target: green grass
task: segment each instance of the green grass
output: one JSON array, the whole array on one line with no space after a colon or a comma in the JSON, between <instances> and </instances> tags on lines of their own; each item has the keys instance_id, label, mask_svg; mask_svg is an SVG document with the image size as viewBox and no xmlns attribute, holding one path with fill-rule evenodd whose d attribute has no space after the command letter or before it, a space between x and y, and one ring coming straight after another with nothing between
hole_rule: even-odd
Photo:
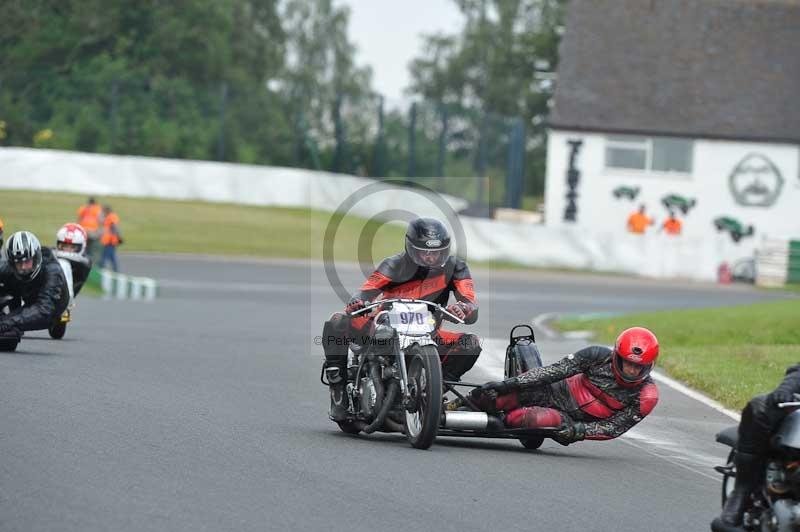
<instances>
[{"instance_id":1,"label":"green grass","mask_svg":"<svg viewBox=\"0 0 800 532\"><path fill-rule=\"evenodd\" d=\"M331 214L306 209L263 207L193 201L175 201L120 197L97 197L99 203L110 203L121 219L120 226L125 242L120 251L191 253L237 256L298 258L322 258L322 239ZM1 190L0 195L0 217L5 221L5 234L22 229L33 231L45 245L54 245L55 233L62 224L75 220L78 207L85 202L86 196L73 194ZM336 260L358 260L358 239L362 229L370 227L366 220L354 217L345 217L337 233L335 252ZM403 227L373 223L372 228L378 228L372 247L372 254L376 260L398 252L403 241Z\"/></svg>"},{"instance_id":2,"label":"green grass","mask_svg":"<svg viewBox=\"0 0 800 532\"><path fill-rule=\"evenodd\" d=\"M658 335L661 347L658 365L672 376L709 395L729 407L740 410L753 395L772 390L781 379L787 366L800 362L800 299L732 307L632 314L600 319L571 319L559 321L556 325L561 330L590 330L596 332L598 341L611 344L621 330L636 325L648 327Z\"/></svg>"}]
</instances>

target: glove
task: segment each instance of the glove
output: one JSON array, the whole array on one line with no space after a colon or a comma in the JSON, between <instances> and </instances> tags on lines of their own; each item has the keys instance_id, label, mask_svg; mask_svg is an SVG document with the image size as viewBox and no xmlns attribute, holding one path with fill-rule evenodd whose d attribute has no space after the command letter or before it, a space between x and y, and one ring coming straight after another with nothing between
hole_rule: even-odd
<instances>
[{"instance_id":1,"label":"glove","mask_svg":"<svg viewBox=\"0 0 800 532\"><path fill-rule=\"evenodd\" d=\"M462 320L466 318L467 313L467 309L465 304L460 302L456 302L448 306L446 310Z\"/></svg>"},{"instance_id":2,"label":"glove","mask_svg":"<svg viewBox=\"0 0 800 532\"><path fill-rule=\"evenodd\" d=\"M517 380L513 378L502 381L496 381L488 382L478 388L474 389L470 394L476 397L485 396L491 398L495 398L499 395L505 395L514 389L517 384Z\"/></svg>"},{"instance_id":3,"label":"glove","mask_svg":"<svg viewBox=\"0 0 800 532\"><path fill-rule=\"evenodd\" d=\"M362 309L366 306L366 302L360 298L354 296L350 301L345 308L345 313L348 314L352 314L352 313Z\"/></svg>"},{"instance_id":4,"label":"glove","mask_svg":"<svg viewBox=\"0 0 800 532\"><path fill-rule=\"evenodd\" d=\"M563 446L567 446L575 442L585 440L585 425L580 422L575 422L570 419L565 417L565 420L560 429L552 437L552 439Z\"/></svg>"},{"instance_id":5,"label":"glove","mask_svg":"<svg viewBox=\"0 0 800 532\"><path fill-rule=\"evenodd\" d=\"M795 401L794 393L788 390L779 387L772 392L769 396L769 400L772 405L776 407L779 403L790 402Z\"/></svg>"}]
</instances>

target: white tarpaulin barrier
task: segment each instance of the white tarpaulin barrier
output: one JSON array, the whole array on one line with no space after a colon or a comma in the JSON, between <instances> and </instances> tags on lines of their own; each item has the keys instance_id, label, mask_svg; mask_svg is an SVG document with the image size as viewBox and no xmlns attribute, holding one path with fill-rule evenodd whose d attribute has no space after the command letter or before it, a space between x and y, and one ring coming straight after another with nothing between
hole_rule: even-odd
<instances>
[{"instance_id":1,"label":"white tarpaulin barrier","mask_svg":"<svg viewBox=\"0 0 800 532\"><path fill-rule=\"evenodd\" d=\"M718 267L722 261L732 262L751 255L750 251L739 248L723 235L711 240L697 238L690 239L659 234L642 235L626 234L593 233L583 228L566 227L554 228L536 225L471 218L461 218L468 245L467 255L472 260L508 261L537 267L567 268L609 272L621 272L659 278L680 278L710 281L716 279Z\"/></svg>"},{"instance_id":2,"label":"white tarpaulin barrier","mask_svg":"<svg viewBox=\"0 0 800 532\"><path fill-rule=\"evenodd\" d=\"M368 185L375 185L377 181L358 177L299 169L201 161L96 154L27 148L0 148L0 188L73 192L91 195L110 195L218 202L263 206L300 207L331 211ZM436 216L440 212L431 201L425 199L426 194L412 189L400 190L395 186L376 186L383 190L371 195L369 201L357 201L350 213L369 218L388 209L402 207L423 216ZM445 196L446 201L457 211L467 205L463 199Z\"/></svg>"},{"instance_id":3,"label":"white tarpaulin barrier","mask_svg":"<svg viewBox=\"0 0 800 532\"><path fill-rule=\"evenodd\" d=\"M442 218L441 198L421 191L357 177L298 169L197 161L106 155L23 148L0 148L0 188L59 191L96 195L116 195L288 207L304 207L331 212L343 205L350 206L347 213L369 218L376 216L397 220L399 210L417 215ZM533 266L624 272L660 278L676 277L703 280L715 280L718 266L724 260L730 263L752 254L752 248L734 245L724 233L713 239L674 237L658 234L638 235L594 232L568 226L551 227L526 223L460 217L467 243L468 260L507 261ZM466 201L453 197L443 197L455 212L466 206ZM140 297L148 298L149 290Z\"/></svg>"}]
</instances>

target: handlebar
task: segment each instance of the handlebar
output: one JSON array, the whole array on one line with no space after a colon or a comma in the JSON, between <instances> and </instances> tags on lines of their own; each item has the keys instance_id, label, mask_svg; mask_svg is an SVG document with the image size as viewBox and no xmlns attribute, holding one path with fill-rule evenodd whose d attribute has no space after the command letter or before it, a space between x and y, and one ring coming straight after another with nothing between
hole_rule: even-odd
<instances>
[{"instance_id":1,"label":"handlebar","mask_svg":"<svg viewBox=\"0 0 800 532\"><path fill-rule=\"evenodd\" d=\"M457 323L464 324L464 320L456 316L450 312L444 307L434 302L419 299L401 298L390 298L388 299L379 300L368 304L362 309L346 314L352 317L356 316L388 303L411 303L424 304L437 310L450 317Z\"/></svg>"}]
</instances>

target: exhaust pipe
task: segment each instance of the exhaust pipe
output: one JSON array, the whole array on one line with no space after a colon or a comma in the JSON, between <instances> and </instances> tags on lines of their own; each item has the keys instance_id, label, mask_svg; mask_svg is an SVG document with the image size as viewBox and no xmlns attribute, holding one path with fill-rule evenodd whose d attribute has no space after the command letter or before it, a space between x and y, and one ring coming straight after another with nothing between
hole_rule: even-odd
<instances>
[{"instance_id":1,"label":"exhaust pipe","mask_svg":"<svg viewBox=\"0 0 800 532\"><path fill-rule=\"evenodd\" d=\"M489 425L489 416L484 412L474 412L448 411L445 414L444 428L456 430L473 430L486 431Z\"/></svg>"}]
</instances>

